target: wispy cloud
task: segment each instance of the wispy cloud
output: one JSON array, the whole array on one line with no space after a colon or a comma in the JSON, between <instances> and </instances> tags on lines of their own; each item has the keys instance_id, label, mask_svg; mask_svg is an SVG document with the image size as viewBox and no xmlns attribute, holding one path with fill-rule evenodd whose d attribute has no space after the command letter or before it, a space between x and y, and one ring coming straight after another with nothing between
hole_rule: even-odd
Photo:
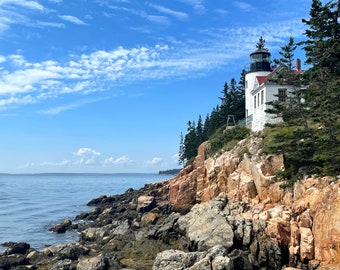
<instances>
[{"instance_id":1,"label":"wispy cloud","mask_svg":"<svg viewBox=\"0 0 340 270\"><path fill-rule=\"evenodd\" d=\"M96 98L94 99L86 99L82 100L69 104L67 104L51 108L39 111L41 112L39 113L51 115L56 115L69 110L73 110L77 108L81 107L90 103L93 103L103 99Z\"/></svg>"},{"instance_id":2,"label":"wispy cloud","mask_svg":"<svg viewBox=\"0 0 340 270\"><path fill-rule=\"evenodd\" d=\"M163 6L158 5L150 3L148 3L149 6L155 9L161 13L162 13L173 16L174 17L181 20L184 20L188 18L188 16L187 14L183 12L177 11L167 8Z\"/></svg>"},{"instance_id":3,"label":"wispy cloud","mask_svg":"<svg viewBox=\"0 0 340 270\"><path fill-rule=\"evenodd\" d=\"M66 166L72 164L72 161L70 160L64 160L60 162L48 162L46 161L39 164L41 166L55 166L53 167L60 166Z\"/></svg>"},{"instance_id":4,"label":"wispy cloud","mask_svg":"<svg viewBox=\"0 0 340 270\"><path fill-rule=\"evenodd\" d=\"M61 15L58 17L66 21L79 25L86 25L86 23L78 18L74 16L68 15Z\"/></svg>"},{"instance_id":5,"label":"wispy cloud","mask_svg":"<svg viewBox=\"0 0 340 270\"><path fill-rule=\"evenodd\" d=\"M198 13L202 14L206 12L206 7L205 9L204 2L206 1L202 0L178 0L178 1L186 4L192 6L194 10Z\"/></svg>"},{"instance_id":6,"label":"wispy cloud","mask_svg":"<svg viewBox=\"0 0 340 270\"><path fill-rule=\"evenodd\" d=\"M150 22L163 25L170 25L170 21L167 16L153 15L148 13L144 11L131 8L114 6L110 5L109 4L109 8L114 10L118 10L130 13L138 16Z\"/></svg>"},{"instance_id":7,"label":"wispy cloud","mask_svg":"<svg viewBox=\"0 0 340 270\"><path fill-rule=\"evenodd\" d=\"M240 9L244 11L249 12L255 9L251 4L245 2L239 1L235 1L234 0L233 5Z\"/></svg>"},{"instance_id":8,"label":"wispy cloud","mask_svg":"<svg viewBox=\"0 0 340 270\"><path fill-rule=\"evenodd\" d=\"M1 0L0 3L0 7L7 6L19 6L35 10L40 10L40 11L44 10L44 8L40 3L36 1L18 0Z\"/></svg>"},{"instance_id":9,"label":"wispy cloud","mask_svg":"<svg viewBox=\"0 0 340 270\"><path fill-rule=\"evenodd\" d=\"M167 44L126 48L121 46L111 50L98 50L91 53L74 54L64 61L50 60L39 62L28 61L22 54L0 56L0 110L11 108L24 104L43 102L48 99L57 99L62 96L71 94L80 95L86 94L90 95L98 91L115 91L116 86L126 85L143 80L155 80L194 77L206 75L210 71L225 67L234 59L248 57L248 53L254 48L259 36L263 35L270 46L282 45L291 35L297 37L301 36L303 26L299 20L286 22L277 22L269 23L259 26L225 29L207 29L199 33L200 39L187 41L185 40L171 41ZM80 103L68 104L40 111L45 113L56 114L66 110L73 109L84 104Z\"/></svg>"}]
</instances>

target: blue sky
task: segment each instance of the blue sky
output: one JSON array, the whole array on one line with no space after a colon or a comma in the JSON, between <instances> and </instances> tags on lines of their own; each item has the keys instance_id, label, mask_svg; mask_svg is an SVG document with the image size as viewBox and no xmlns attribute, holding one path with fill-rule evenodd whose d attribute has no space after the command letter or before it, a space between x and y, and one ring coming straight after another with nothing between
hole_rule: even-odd
<instances>
[{"instance_id":1,"label":"blue sky","mask_svg":"<svg viewBox=\"0 0 340 270\"><path fill-rule=\"evenodd\" d=\"M303 38L304 27L300 18L308 18L311 0L275 0L244 1L222 0L217 1L199 0L144 1L137 0L0 0L0 173L82 172L112 173L121 172L154 172L178 167L177 155L181 131L185 134L188 120L197 120L198 115L206 116L219 102L224 83L234 77L238 80L242 69L248 65L250 52L254 51L259 37L263 36L273 58L278 56L279 47L286 44L291 34L297 42ZM297 56L304 60L303 54L297 51Z\"/></svg>"}]
</instances>

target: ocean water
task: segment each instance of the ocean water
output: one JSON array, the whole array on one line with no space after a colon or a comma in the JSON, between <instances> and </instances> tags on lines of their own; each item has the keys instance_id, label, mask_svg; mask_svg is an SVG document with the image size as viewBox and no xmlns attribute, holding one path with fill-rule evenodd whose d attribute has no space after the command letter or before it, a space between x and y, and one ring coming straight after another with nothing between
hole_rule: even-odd
<instances>
[{"instance_id":1,"label":"ocean water","mask_svg":"<svg viewBox=\"0 0 340 270\"><path fill-rule=\"evenodd\" d=\"M85 205L92 199L103 195L112 195L124 193L129 188L139 189L147 183L150 183L168 179L170 176L154 174L132 174L43 174L21 175L0 175L0 244L9 241L21 242L21 241L29 243L31 247L41 250L47 245L54 244L60 244L77 240L79 236L75 233L58 234L48 231L49 228L67 218L73 219L77 215L85 211L89 211L91 208ZM0 245L0 254L6 249Z\"/></svg>"}]
</instances>

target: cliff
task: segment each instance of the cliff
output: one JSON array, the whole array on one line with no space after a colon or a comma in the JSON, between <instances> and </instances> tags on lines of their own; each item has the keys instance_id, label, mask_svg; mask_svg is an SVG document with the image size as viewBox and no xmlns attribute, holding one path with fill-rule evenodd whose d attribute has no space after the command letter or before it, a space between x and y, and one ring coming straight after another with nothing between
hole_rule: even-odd
<instances>
[{"instance_id":1,"label":"cliff","mask_svg":"<svg viewBox=\"0 0 340 270\"><path fill-rule=\"evenodd\" d=\"M264 221L266 235L277 243L283 253L287 250L286 260L290 266L301 267L308 265L320 264L319 269L340 269L340 197L339 180L330 177L316 178L307 176L301 181L296 183L293 188L285 189L279 188L282 183L275 181L275 172L285 169L282 156L261 156L261 138L254 137L242 141L233 149L214 157L207 157L209 143L204 143L199 147L197 157L192 165L184 169L175 177L170 180L169 195L169 200L175 211L185 214L189 212L195 204L207 202L218 196L247 206L242 213L242 217L253 224L259 221Z\"/></svg>"},{"instance_id":2,"label":"cliff","mask_svg":"<svg viewBox=\"0 0 340 270\"><path fill-rule=\"evenodd\" d=\"M41 251L33 249L26 243L4 243L8 248L0 257L0 269L9 270L29 269L50 270L117 270L122 269L151 270L238 270L278 270L284 269L333 270L340 269L340 200L339 179L329 177L317 178L307 176L288 190L279 188L282 183L275 181L275 172L284 169L282 156L261 156L261 137L251 137L238 143L232 150L219 153L212 157L208 157L209 143L204 143L199 147L197 156L193 164L185 168L176 176L169 180L146 185L138 190L129 189L123 194L111 196L101 196L87 203L94 208L90 212L80 214L73 220L65 220L50 229L57 233L63 233L69 230L77 230L79 234L79 241L65 244L48 246Z\"/></svg>"}]
</instances>

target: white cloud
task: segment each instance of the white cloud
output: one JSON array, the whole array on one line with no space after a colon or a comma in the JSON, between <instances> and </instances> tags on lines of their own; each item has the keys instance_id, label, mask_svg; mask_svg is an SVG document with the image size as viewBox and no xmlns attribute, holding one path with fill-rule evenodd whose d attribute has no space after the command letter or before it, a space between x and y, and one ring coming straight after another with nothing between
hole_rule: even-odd
<instances>
[{"instance_id":1,"label":"white cloud","mask_svg":"<svg viewBox=\"0 0 340 270\"><path fill-rule=\"evenodd\" d=\"M100 154L100 152L98 152L90 148L85 147L83 148L78 149L78 151L74 153L77 156L91 155L95 156L99 156Z\"/></svg>"},{"instance_id":2,"label":"white cloud","mask_svg":"<svg viewBox=\"0 0 340 270\"><path fill-rule=\"evenodd\" d=\"M98 99L86 99L75 102L76 103L67 104L51 108L39 111L41 112L39 113L51 115L56 115L62 112L75 109L83 106L87 104L96 102L103 99L96 98Z\"/></svg>"},{"instance_id":3,"label":"white cloud","mask_svg":"<svg viewBox=\"0 0 340 270\"><path fill-rule=\"evenodd\" d=\"M9 5L13 5L25 7L30 9L39 10L44 10L44 7L36 1L18 0L1 0L0 3L0 7L3 6Z\"/></svg>"},{"instance_id":4,"label":"white cloud","mask_svg":"<svg viewBox=\"0 0 340 270\"><path fill-rule=\"evenodd\" d=\"M70 15L60 15L59 17L64 20L75 24L82 25L86 25L86 23L78 18Z\"/></svg>"},{"instance_id":5,"label":"white cloud","mask_svg":"<svg viewBox=\"0 0 340 270\"><path fill-rule=\"evenodd\" d=\"M102 161L102 164L105 166L112 165L116 165L130 163L133 161L129 159L129 158L125 156L122 156L120 157L116 159L115 159L112 157L106 159Z\"/></svg>"},{"instance_id":6,"label":"white cloud","mask_svg":"<svg viewBox=\"0 0 340 270\"><path fill-rule=\"evenodd\" d=\"M204 0L177 0L184 3L193 7L193 8L196 12L201 14L205 13L206 9L204 5Z\"/></svg>"},{"instance_id":7,"label":"white cloud","mask_svg":"<svg viewBox=\"0 0 340 270\"><path fill-rule=\"evenodd\" d=\"M117 85L124 85L143 80L175 79L200 76L212 70L227 66L230 60L248 56L248 52L254 48L259 36L264 34L262 27L249 27L226 29L207 29L201 32L199 40L183 41L172 40L167 44L157 44L152 47L143 46L128 48L120 46L112 50L100 50L89 53L84 53L79 55L73 54L64 62L53 61L31 62L20 54L4 55L0 56L0 105L2 110L11 106L33 103L40 103L47 99L56 99L61 96L73 94L77 95L90 94L99 91L115 91ZM289 36L299 37L303 31L300 21L291 20L287 22L275 22L263 25L266 30L265 38L268 44L272 43L274 47L283 44ZM64 104L42 112L55 114L83 105L79 104Z\"/></svg>"},{"instance_id":8,"label":"white cloud","mask_svg":"<svg viewBox=\"0 0 340 270\"><path fill-rule=\"evenodd\" d=\"M86 165L91 165L96 163L96 157L100 156L100 152L97 152L97 151L90 148L89 148L83 147L85 148L81 148L75 153L73 154L80 157L79 161L75 163Z\"/></svg>"},{"instance_id":9,"label":"white cloud","mask_svg":"<svg viewBox=\"0 0 340 270\"><path fill-rule=\"evenodd\" d=\"M235 6L240 9L247 12L254 10L254 7L250 4L245 2L239 1L235 1L233 2L234 6Z\"/></svg>"},{"instance_id":10,"label":"white cloud","mask_svg":"<svg viewBox=\"0 0 340 270\"><path fill-rule=\"evenodd\" d=\"M150 160L146 162L148 164L155 165L160 163L163 159L158 157L155 157Z\"/></svg>"},{"instance_id":11,"label":"white cloud","mask_svg":"<svg viewBox=\"0 0 340 270\"><path fill-rule=\"evenodd\" d=\"M72 162L69 160L64 160L60 162L47 162L47 161L40 163L40 166L63 166L70 165Z\"/></svg>"},{"instance_id":12,"label":"white cloud","mask_svg":"<svg viewBox=\"0 0 340 270\"><path fill-rule=\"evenodd\" d=\"M149 6L153 8L162 13L170 15L182 20L184 20L188 18L188 15L186 13L178 11L172 10L163 6L158 5L149 3Z\"/></svg>"}]
</instances>

